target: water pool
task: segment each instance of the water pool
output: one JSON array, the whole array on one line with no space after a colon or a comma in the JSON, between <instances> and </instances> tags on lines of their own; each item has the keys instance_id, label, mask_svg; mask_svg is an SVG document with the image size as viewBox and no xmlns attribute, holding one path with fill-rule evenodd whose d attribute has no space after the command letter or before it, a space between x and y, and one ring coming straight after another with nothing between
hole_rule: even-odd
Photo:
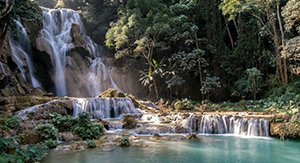
<instances>
[{"instance_id":1,"label":"water pool","mask_svg":"<svg viewBox=\"0 0 300 163\"><path fill-rule=\"evenodd\" d=\"M136 147L116 148L109 152L98 149L65 154L54 152L50 153L44 162L47 163L149 163L157 162L166 163L214 163L218 162L223 163L231 163L235 162L244 163L300 163L300 141L283 141L276 139L247 138L228 136L202 136L202 140L188 141L160 141L153 143L147 147Z\"/></svg>"}]
</instances>

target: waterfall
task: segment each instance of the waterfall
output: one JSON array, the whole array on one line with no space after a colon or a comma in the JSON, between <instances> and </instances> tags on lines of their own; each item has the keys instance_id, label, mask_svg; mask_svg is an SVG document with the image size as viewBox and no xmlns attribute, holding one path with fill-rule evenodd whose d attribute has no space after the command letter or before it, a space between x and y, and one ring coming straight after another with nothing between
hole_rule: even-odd
<instances>
[{"instance_id":1,"label":"waterfall","mask_svg":"<svg viewBox=\"0 0 300 163\"><path fill-rule=\"evenodd\" d=\"M93 117L94 118L99 119L116 118L120 118L122 115L127 114L139 114L139 112L134 106L131 100L127 98L77 98L72 101L73 110L73 116L76 117L82 112L86 112L90 113Z\"/></svg>"},{"instance_id":2,"label":"waterfall","mask_svg":"<svg viewBox=\"0 0 300 163\"><path fill-rule=\"evenodd\" d=\"M85 35L85 32L83 24L79 15L76 11L69 9L52 9L42 8L44 20L43 21L43 28L40 33L40 38L37 42L38 49L45 51L49 54L51 58L54 71L52 75L55 86L56 94L59 96L71 95L70 91L75 90L83 89L84 86L84 92L88 92L89 97L95 96L109 88L119 89L113 81L107 67L103 63L101 59L101 50L99 45L92 41L89 37ZM76 81L84 84L76 84L72 85L72 90L66 86L66 77L73 74L66 74L66 66L68 61L66 58L67 53L72 49L75 48L74 41L81 41L77 40L72 40L72 28L73 24L79 26L79 32L82 38L83 45L85 49L89 52L90 56L84 56L89 58L89 72L82 77ZM76 72L80 74L85 72Z\"/></svg>"},{"instance_id":3,"label":"waterfall","mask_svg":"<svg viewBox=\"0 0 300 163\"><path fill-rule=\"evenodd\" d=\"M37 79L35 78L34 73L34 68L33 68L31 55L32 53L31 46L27 32L25 28L20 21L15 20L16 25L18 29L18 30L15 36L12 32L10 32L9 37L9 43L13 61L16 63L22 75L23 79L31 83L34 88L39 87L41 86Z\"/></svg>"},{"instance_id":4,"label":"waterfall","mask_svg":"<svg viewBox=\"0 0 300 163\"><path fill-rule=\"evenodd\" d=\"M237 116L227 115L194 115L192 114L188 119L188 121L186 125L190 131L190 132L194 132L202 134L230 134L248 136L263 136L268 137L269 135L269 122L267 119L261 118L246 118Z\"/></svg>"}]
</instances>

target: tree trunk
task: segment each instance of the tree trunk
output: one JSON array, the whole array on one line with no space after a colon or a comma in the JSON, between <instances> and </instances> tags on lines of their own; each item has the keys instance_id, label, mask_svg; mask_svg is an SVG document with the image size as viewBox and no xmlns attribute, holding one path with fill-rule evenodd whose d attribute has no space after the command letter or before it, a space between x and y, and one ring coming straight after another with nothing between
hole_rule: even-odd
<instances>
[{"instance_id":1,"label":"tree trunk","mask_svg":"<svg viewBox=\"0 0 300 163\"><path fill-rule=\"evenodd\" d=\"M157 86L156 81L153 76L153 83L156 97L157 101L159 98L158 89Z\"/></svg>"},{"instance_id":2,"label":"tree trunk","mask_svg":"<svg viewBox=\"0 0 300 163\"><path fill-rule=\"evenodd\" d=\"M226 28L230 39L232 50L234 50L234 42L229 28L227 23L224 24L226 24Z\"/></svg>"},{"instance_id":3,"label":"tree trunk","mask_svg":"<svg viewBox=\"0 0 300 163\"><path fill-rule=\"evenodd\" d=\"M288 82L288 75L287 68L286 53L285 39L282 23L280 13L279 6L277 3L277 17L280 29L281 34L281 38L283 56L283 65L284 63L283 67L284 79L284 84L287 84Z\"/></svg>"},{"instance_id":4,"label":"tree trunk","mask_svg":"<svg viewBox=\"0 0 300 163\"><path fill-rule=\"evenodd\" d=\"M277 70L277 74L279 79L281 79L278 81L282 84L286 83L285 82L284 74L283 69L281 56L280 49L280 44L278 32L277 32L275 20L272 17L271 22L273 30L273 35L274 33L273 39L275 47L276 53Z\"/></svg>"}]
</instances>

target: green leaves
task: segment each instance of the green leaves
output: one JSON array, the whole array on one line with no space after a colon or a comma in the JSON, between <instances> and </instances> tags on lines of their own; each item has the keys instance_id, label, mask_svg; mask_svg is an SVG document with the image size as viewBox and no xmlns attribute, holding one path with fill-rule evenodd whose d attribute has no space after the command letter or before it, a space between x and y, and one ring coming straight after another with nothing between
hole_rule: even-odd
<instances>
[{"instance_id":1,"label":"green leaves","mask_svg":"<svg viewBox=\"0 0 300 163\"><path fill-rule=\"evenodd\" d=\"M88 139L96 139L103 135L104 131L104 127L102 124L98 124L90 121L90 115L87 113L83 113L79 115L79 117L78 121L72 128L72 132L73 132L85 140Z\"/></svg>"},{"instance_id":2,"label":"green leaves","mask_svg":"<svg viewBox=\"0 0 300 163\"><path fill-rule=\"evenodd\" d=\"M235 85L240 93L244 95L247 95L247 93L251 93L253 97L254 100L256 100L256 95L260 92L262 87L264 86L263 83L263 79L262 77L263 75L257 68L253 67L255 68L247 69L245 72L243 77L237 81L236 80Z\"/></svg>"}]
</instances>

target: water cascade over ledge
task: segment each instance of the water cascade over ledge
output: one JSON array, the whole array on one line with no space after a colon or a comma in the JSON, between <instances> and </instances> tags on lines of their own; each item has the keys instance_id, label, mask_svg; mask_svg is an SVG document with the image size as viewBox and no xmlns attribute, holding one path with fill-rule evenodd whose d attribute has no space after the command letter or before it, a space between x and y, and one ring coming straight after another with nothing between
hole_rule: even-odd
<instances>
[{"instance_id":1,"label":"water cascade over ledge","mask_svg":"<svg viewBox=\"0 0 300 163\"><path fill-rule=\"evenodd\" d=\"M39 50L47 52L50 56L53 66L52 79L55 84L55 89L56 95L61 96L93 97L109 88L119 89L110 76L110 72L107 67L102 61L101 51L101 47L94 42L86 35L82 21L79 15L76 11L69 9L51 9L43 8L43 28L40 32L40 36L37 40L37 47ZM83 58L72 61L71 56L68 56L70 51L77 47L83 48L88 51L89 54L78 53ZM71 69L71 72L67 71L67 68ZM86 65L88 70L85 70Z\"/></svg>"},{"instance_id":2,"label":"water cascade over ledge","mask_svg":"<svg viewBox=\"0 0 300 163\"><path fill-rule=\"evenodd\" d=\"M79 114L83 112L87 112L91 114L94 118L98 119L117 118L121 118L122 115L126 115L130 114L131 115L135 114L139 114L139 112L135 107L130 99L126 98L77 98L72 101L73 110L73 116L77 118Z\"/></svg>"},{"instance_id":3,"label":"water cascade over ledge","mask_svg":"<svg viewBox=\"0 0 300 163\"><path fill-rule=\"evenodd\" d=\"M13 61L17 64L18 68L20 71L24 80L27 81L32 84L33 87L36 88L41 86L39 82L36 78L34 74L34 70L32 62L32 51L31 46L27 32L25 28L21 22L17 20L15 20L17 31L15 35L11 32L10 32L8 40L9 40L10 49L12 56ZM2 72L3 70L5 74L5 70L3 66L1 66Z\"/></svg>"},{"instance_id":4,"label":"water cascade over ledge","mask_svg":"<svg viewBox=\"0 0 300 163\"><path fill-rule=\"evenodd\" d=\"M198 133L203 134L231 134L245 136L259 136L268 137L269 135L269 122L267 119L261 118L248 118L236 116L228 115L191 115L186 122L185 126L189 129L190 132Z\"/></svg>"}]
</instances>

